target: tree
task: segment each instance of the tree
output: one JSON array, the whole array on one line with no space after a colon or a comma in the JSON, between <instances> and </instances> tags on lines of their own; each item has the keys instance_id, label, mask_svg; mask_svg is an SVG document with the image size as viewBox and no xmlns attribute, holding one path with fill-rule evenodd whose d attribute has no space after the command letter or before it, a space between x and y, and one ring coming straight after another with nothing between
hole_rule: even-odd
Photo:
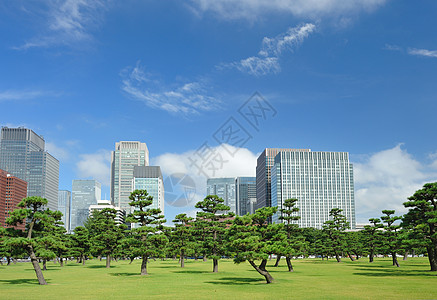
<instances>
[{"instance_id":1,"label":"tree","mask_svg":"<svg viewBox=\"0 0 437 300\"><path fill-rule=\"evenodd\" d=\"M278 234L279 241L275 244L280 247L277 252L278 257L285 256L288 269L289 273L294 271L291 261L291 257L301 255L306 247L305 238L301 234L300 230L297 224L292 222L300 219L300 216L294 215L300 210L295 206L298 200L294 198L291 199L286 199L283 204L283 208L279 210L281 213L280 220L284 221L284 224Z\"/></svg>"},{"instance_id":2,"label":"tree","mask_svg":"<svg viewBox=\"0 0 437 300\"><path fill-rule=\"evenodd\" d=\"M131 193L129 199L132 201L128 204L135 208L134 212L127 218L127 222L139 224L139 227L132 229L133 234L137 236L138 240L137 250L142 259L141 270L141 275L148 275L147 269L148 257L155 257L164 256L164 249L168 241L167 237L161 232L159 232L165 220L163 215L161 215L161 210L157 208L146 208L153 204L153 197L145 190L136 190Z\"/></svg>"},{"instance_id":3,"label":"tree","mask_svg":"<svg viewBox=\"0 0 437 300\"><path fill-rule=\"evenodd\" d=\"M397 252L399 249L399 243L398 232L401 226L393 224L397 221L402 219L400 216L392 216L395 212L395 210L384 210L381 212L385 215L380 218L384 223L384 238L385 236L384 242L385 250L392 255L392 261L394 266L399 267L399 264L397 258Z\"/></svg>"},{"instance_id":4,"label":"tree","mask_svg":"<svg viewBox=\"0 0 437 300\"><path fill-rule=\"evenodd\" d=\"M366 225L365 224L363 233L364 239L364 244L369 254L369 261L371 264L374 260L374 257L376 252L377 246L381 245L382 240L381 239L382 231L378 229L384 228L382 223L381 225L381 220L378 218L372 218L368 221L373 225Z\"/></svg>"},{"instance_id":5,"label":"tree","mask_svg":"<svg viewBox=\"0 0 437 300\"><path fill-rule=\"evenodd\" d=\"M415 240L419 246L425 247L428 254L428 258L430 265L431 271L437 271L437 182L432 183L426 183L423 188L415 192L413 196L409 197L407 202L403 205L410 210L404 216L402 223L403 227L410 227L411 229L410 238Z\"/></svg>"},{"instance_id":6,"label":"tree","mask_svg":"<svg viewBox=\"0 0 437 300\"><path fill-rule=\"evenodd\" d=\"M327 233L330 243L331 248L335 255L337 262L341 262L341 253L345 248L345 244L344 231L349 228L349 224L345 216L340 213L344 210L337 208L331 209L329 214L333 219L325 222L323 226L323 230Z\"/></svg>"},{"instance_id":7,"label":"tree","mask_svg":"<svg viewBox=\"0 0 437 300\"><path fill-rule=\"evenodd\" d=\"M205 241L203 245L206 255L213 259L213 272L218 272L218 261L222 256L226 255L226 246L224 241L227 221L235 215L232 212L224 213L230 209L230 207L223 204L224 200L216 195L209 195L202 201L198 202L194 207L199 208L203 211L197 213L197 220L205 222Z\"/></svg>"},{"instance_id":8,"label":"tree","mask_svg":"<svg viewBox=\"0 0 437 300\"><path fill-rule=\"evenodd\" d=\"M229 230L229 245L231 250L234 254L234 262L238 264L247 260L255 270L264 277L267 284L272 283L274 279L266 268L268 258L271 251L272 242L271 240L274 224L268 224L268 219L273 216L277 209L276 207L265 207L258 209L253 215L237 216L235 219ZM256 264L256 261L261 261L259 265Z\"/></svg>"},{"instance_id":9,"label":"tree","mask_svg":"<svg viewBox=\"0 0 437 300\"><path fill-rule=\"evenodd\" d=\"M192 246L193 243L192 238L192 232L191 228L189 224L194 218L189 217L185 214L178 214L173 221L175 223L175 227L172 233L171 239L173 246L179 250L181 267L184 268L184 259L187 252Z\"/></svg>"},{"instance_id":10,"label":"tree","mask_svg":"<svg viewBox=\"0 0 437 300\"><path fill-rule=\"evenodd\" d=\"M100 211L94 210L91 217L84 224L88 231L92 233L91 236L93 243L91 247L92 251L101 256L106 256L106 268L110 268L111 259L113 255L120 243L120 242L124 236L124 232L127 228L127 226L123 224L115 224L116 210L111 208L105 208Z\"/></svg>"},{"instance_id":11,"label":"tree","mask_svg":"<svg viewBox=\"0 0 437 300\"><path fill-rule=\"evenodd\" d=\"M33 237L34 230L41 222L45 222L47 224L54 223L55 221L49 210L43 210L43 207L48 203L47 199L35 196L24 198L17 206L20 208L13 211L7 221L8 224L15 226L26 221L27 219L26 229L27 233L25 238L22 237L14 238L13 242L16 247L21 247L25 248L30 258L38 280L40 285L46 285L47 283L45 280L36 255L35 252L36 241Z\"/></svg>"},{"instance_id":12,"label":"tree","mask_svg":"<svg viewBox=\"0 0 437 300\"><path fill-rule=\"evenodd\" d=\"M75 234L71 235L71 243L70 254L78 259L77 261L85 266L86 258L90 253L92 243L90 239L90 235L88 229L82 226L78 226L74 228L74 233Z\"/></svg>"}]
</instances>

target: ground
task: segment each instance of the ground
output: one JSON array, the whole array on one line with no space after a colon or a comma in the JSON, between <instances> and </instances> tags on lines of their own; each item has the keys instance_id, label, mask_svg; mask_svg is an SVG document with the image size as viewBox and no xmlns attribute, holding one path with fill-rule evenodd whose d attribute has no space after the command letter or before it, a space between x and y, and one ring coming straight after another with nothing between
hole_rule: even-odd
<instances>
[{"instance_id":1,"label":"ground","mask_svg":"<svg viewBox=\"0 0 437 300\"><path fill-rule=\"evenodd\" d=\"M48 270L43 272L49 285L39 286L34 272L30 263L19 263L9 266L0 266L0 299L66 299L70 298L81 299L111 299L115 298L126 299L160 298L189 299L282 299L286 298L315 299L437 299L437 273L429 271L427 258L410 258L406 261L400 261L401 268L391 267L391 259L379 259L371 264L364 259L356 262L346 261L337 264L333 259L327 262L316 259L294 260L295 273L288 273L284 259L278 268L273 267L274 260L270 261L268 268L276 282L272 284L265 284L264 279L247 263L236 265L230 260L220 260L218 273L212 273L212 261L205 262L189 260L184 269L180 268L177 261L169 260L164 261L152 260L149 266L149 276L140 276L140 260L135 261L131 266L127 261L113 262L110 269L105 269L105 261L93 260L83 266L74 262L68 262L64 268L52 262L48 263Z\"/></svg>"}]
</instances>

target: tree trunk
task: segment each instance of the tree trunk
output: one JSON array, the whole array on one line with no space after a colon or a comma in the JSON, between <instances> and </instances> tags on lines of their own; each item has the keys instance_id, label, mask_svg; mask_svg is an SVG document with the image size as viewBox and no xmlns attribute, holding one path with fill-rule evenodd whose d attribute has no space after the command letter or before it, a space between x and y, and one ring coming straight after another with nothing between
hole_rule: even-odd
<instances>
[{"instance_id":1,"label":"tree trunk","mask_svg":"<svg viewBox=\"0 0 437 300\"><path fill-rule=\"evenodd\" d=\"M259 267L261 270L266 271L266 268L267 260L263 259L261 262L260 266Z\"/></svg>"},{"instance_id":2,"label":"tree trunk","mask_svg":"<svg viewBox=\"0 0 437 300\"><path fill-rule=\"evenodd\" d=\"M47 285L47 283L44 278L43 274L37 259L33 251L33 249L31 249L30 252L31 261L35 271L38 281L40 285Z\"/></svg>"},{"instance_id":3,"label":"tree trunk","mask_svg":"<svg viewBox=\"0 0 437 300\"><path fill-rule=\"evenodd\" d=\"M184 258L184 252L182 249L180 252L180 258L181 268L184 268L184 261L185 263Z\"/></svg>"},{"instance_id":4,"label":"tree trunk","mask_svg":"<svg viewBox=\"0 0 437 300\"><path fill-rule=\"evenodd\" d=\"M288 257L287 255L286 260L289 273L290 272L294 272L294 271L291 261L291 257Z\"/></svg>"},{"instance_id":5,"label":"tree trunk","mask_svg":"<svg viewBox=\"0 0 437 300\"><path fill-rule=\"evenodd\" d=\"M257 272L265 277L267 285L273 282L274 280L273 278L268 271L262 269L255 264L254 261L249 260L249 262L252 266Z\"/></svg>"},{"instance_id":6,"label":"tree trunk","mask_svg":"<svg viewBox=\"0 0 437 300\"><path fill-rule=\"evenodd\" d=\"M341 258L339 254L336 252L335 251L335 256L338 263L342 262L341 261Z\"/></svg>"},{"instance_id":7,"label":"tree trunk","mask_svg":"<svg viewBox=\"0 0 437 300\"><path fill-rule=\"evenodd\" d=\"M213 273L217 273L218 271L218 259L215 259L214 257L213 262Z\"/></svg>"},{"instance_id":8,"label":"tree trunk","mask_svg":"<svg viewBox=\"0 0 437 300\"><path fill-rule=\"evenodd\" d=\"M47 260L45 259L43 259L43 271L46 271L47 269L46 264Z\"/></svg>"},{"instance_id":9,"label":"tree trunk","mask_svg":"<svg viewBox=\"0 0 437 300\"><path fill-rule=\"evenodd\" d=\"M204 254L203 257L203 261L206 262L207 260L206 254Z\"/></svg>"},{"instance_id":10,"label":"tree trunk","mask_svg":"<svg viewBox=\"0 0 437 300\"><path fill-rule=\"evenodd\" d=\"M372 263L374 260L374 251L373 248L370 252L369 257L369 263Z\"/></svg>"},{"instance_id":11,"label":"tree trunk","mask_svg":"<svg viewBox=\"0 0 437 300\"><path fill-rule=\"evenodd\" d=\"M134 262L134 257L130 258L130 263L128 264L132 264L133 260Z\"/></svg>"},{"instance_id":12,"label":"tree trunk","mask_svg":"<svg viewBox=\"0 0 437 300\"><path fill-rule=\"evenodd\" d=\"M142 277L144 275L148 275L147 268L148 258L145 254L144 256L143 254L142 259L141 269L141 273Z\"/></svg>"},{"instance_id":13,"label":"tree trunk","mask_svg":"<svg viewBox=\"0 0 437 300\"><path fill-rule=\"evenodd\" d=\"M399 267L399 265L396 254L395 252L391 254L392 256L393 266Z\"/></svg>"},{"instance_id":14,"label":"tree trunk","mask_svg":"<svg viewBox=\"0 0 437 300\"><path fill-rule=\"evenodd\" d=\"M349 257L351 260L351 261L355 261L355 260L349 251L346 252Z\"/></svg>"},{"instance_id":15,"label":"tree trunk","mask_svg":"<svg viewBox=\"0 0 437 300\"><path fill-rule=\"evenodd\" d=\"M405 251L403 258L403 261L406 261L408 257L408 251Z\"/></svg>"},{"instance_id":16,"label":"tree trunk","mask_svg":"<svg viewBox=\"0 0 437 300\"><path fill-rule=\"evenodd\" d=\"M281 257L280 255L277 255L276 261L274 267L278 267Z\"/></svg>"},{"instance_id":17,"label":"tree trunk","mask_svg":"<svg viewBox=\"0 0 437 300\"><path fill-rule=\"evenodd\" d=\"M9 257L7 257L7 265L9 266L11 263L11 258Z\"/></svg>"},{"instance_id":18,"label":"tree trunk","mask_svg":"<svg viewBox=\"0 0 437 300\"><path fill-rule=\"evenodd\" d=\"M64 262L62 257L60 257L59 260L60 262L60 266L63 267L64 266Z\"/></svg>"},{"instance_id":19,"label":"tree trunk","mask_svg":"<svg viewBox=\"0 0 437 300\"><path fill-rule=\"evenodd\" d=\"M108 254L106 257L106 268L110 268L111 256Z\"/></svg>"},{"instance_id":20,"label":"tree trunk","mask_svg":"<svg viewBox=\"0 0 437 300\"><path fill-rule=\"evenodd\" d=\"M86 256L84 255L83 254L82 261L82 265L85 265L86 260Z\"/></svg>"},{"instance_id":21,"label":"tree trunk","mask_svg":"<svg viewBox=\"0 0 437 300\"><path fill-rule=\"evenodd\" d=\"M437 249L432 246L428 246L430 247L425 247L427 248L429 263L430 263L431 271L435 272L436 270L437 272Z\"/></svg>"}]
</instances>

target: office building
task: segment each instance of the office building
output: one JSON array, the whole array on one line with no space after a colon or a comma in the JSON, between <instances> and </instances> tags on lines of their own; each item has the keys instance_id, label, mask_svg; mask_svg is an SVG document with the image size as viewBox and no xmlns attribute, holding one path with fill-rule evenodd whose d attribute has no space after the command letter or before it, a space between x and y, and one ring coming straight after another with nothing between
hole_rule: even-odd
<instances>
[{"instance_id":1,"label":"office building","mask_svg":"<svg viewBox=\"0 0 437 300\"><path fill-rule=\"evenodd\" d=\"M309 152L309 149L301 149L279 148L266 148L257 159L256 174L256 196L257 200L256 205L256 209L264 207L271 207L271 178L270 173L274 163L275 156L280 152L292 152L296 151L301 152Z\"/></svg>"},{"instance_id":2,"label":"office building","mask_svg":"<svg viewBox=\"0 0 437 300\"><path fill-rule=\"evenodd\" d=\"M211 178L207 179L207 195L216 195L224 200L224 204L230 207L230 212L237 213L236 196L236 189L235 180L237 180L234 177L230 178Z\"/></svg>"},{"instance_id":3,"label":"office building","mask_svg":"<svg viewBox=\"0 0 437 300\"><path fill-rule=\"evenodd\" d=\"M24 128L14 128L2 127L1 131L0 146L0 168L17 177L27 182L27 196L38 196L48 199L48 207L52 210L57 210L58 198L59 170L59 161L51 155L45 149L45 142L43 138L31 130Z\"/></svg>"},{"instance_id":4,"label":"office building","mask_svg":"<svg viewBox=\"0 0 437 300\"><path fill-rule=\"evenodd\" d=\"M23 180L14 176L3 170L0 170L0 226L6 227L12 227L6 224L6 219L9 217L11 212L18 208L17 206L20 201L27 196L27 183ZM14 227L20 230L25 230L25 222L21 223Z\"/></svg>"},{"instance_id":5,"label":"office building","mask_svg":"<svg viewBox=\"0 0 437 300\"><path fill-rule=\"evenodd\" d=\"M149 166L149 154L147 144L135 141L121 141L116 143L115 147L115 151L112 152L111 161L111 201L113 205L125 210L128 215L131 211L129 196L134 189L133 185L134 171L135 166Z\"/></svg>"},{"instance_id":6,"label":"office building","mask_svg":"<svg viewBox=\"0 0 437 300\"><path fill-rule=\"evenodd\" d=\"M307 150L303 151L279 151L274 160L274 165L271 171L271 206L276 206L281 210L283 201L290 198L298 198L297 206L300 210L297 215L301 217L296 223L301 227L309 227L322 228L323 223L329 219L329 213L332 208L340 208L350 224L352 230L355 228L355 211L354 194L353 167L349 160L349 156L347 152L313 152ZM274 223L281 222L280 218L280 211L273 216L272 220Z\"/></svg>"},{"instance_id":7,"label":"office building","mask_svg":"<svg viewBox=\"0 0 437 300\"><path fill-rule=\"evenodd\" d=\"M92 205L96 205L101 198L101 185L98 181L94 180L73 180L72 185L71 215L70 231L74 231L77 226L83 226L87 219L89 215L89 207Z\"/></svg>"},{"instance_id":8,"label":"office building","mask_svg":"<svg viewBox=\"0 0 437 300\"><path fill-rule=\"evenodd\" d=\"M123 224L125 220L126 215L125 211L118 207L116 207L112 205L110 200L99 200L98 199L97 204L91 205L89 207L89 217L93 217L92 216L93 211L102 211L102 210L107 208L111 209L115 209L116 211L115 223L118 224Z\"/></svg>"},{"instance_id":9,"label":"office building","mask_svg":"<svg viewBox=\"0 0 437 300\"><path fill-rule=\"evenodd\" d=\"M148 194L153 197L153 201L152 205L146 208L159 208L164 215L164 187L162 174L159 166L134 166L134 177L133 182L134 190L147 190Z\"/></svg>"},{"instance_id":10,"label":"office building","mask_svg":"<svg viewBox=\"0 0 437 300\"><path fill-rule=\"evenodd\" d=\"M236 189L236 202L237 210L236 214L242 216L248 213L253 215L254 211L254 206L256 203L256 177L237 177L235 181Z\"/></svg>"},{"instance_id":11,"label":"office building","mask_svg":"<svg viewBox=\"0 0 437 300\"><path fill-rule=\"evenodd\" d=\"M67 190L59 190L58 193L58 211L60 211L63 215L61 221L63 222L64 226L68 233L70 232L70 228L71 200L71 192Z\"/></svg>"}]
</instances>

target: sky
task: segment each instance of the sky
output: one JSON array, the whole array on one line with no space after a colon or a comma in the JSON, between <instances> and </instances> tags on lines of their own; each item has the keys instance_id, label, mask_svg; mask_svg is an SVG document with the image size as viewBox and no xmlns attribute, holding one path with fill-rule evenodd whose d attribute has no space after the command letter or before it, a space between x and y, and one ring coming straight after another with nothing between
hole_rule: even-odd
<instances>
[{"instance_id":1,"label":"sky","mask_svg":"<svg viewBox=\"0 0 437 300\"><path fill-rule=\"evenodd\" d=\"M436 136L437 84L437 2L433 0L414 1L400 0L185 0L154 1L150 0L6 0L0 3L0 125L11 127L25 126L45 138L47 150L60 161L60 189L71 190L72 179L96 179L102 183L102 198L110 198L110 155L117 141L139 141L147 143L151 164L161 166L166 182L165 216L170 222L177 213L195 214L194 203L205 197L206 177L255 176L256 158L266 148L309 148L313 151L348 151L354 168L356 213L357 223L365 223L369 218L380 217L382 209L395 209L398 215L405 212L402 203L426 182L437 181L437 140Z\"/></svg>"}]
</instances>

